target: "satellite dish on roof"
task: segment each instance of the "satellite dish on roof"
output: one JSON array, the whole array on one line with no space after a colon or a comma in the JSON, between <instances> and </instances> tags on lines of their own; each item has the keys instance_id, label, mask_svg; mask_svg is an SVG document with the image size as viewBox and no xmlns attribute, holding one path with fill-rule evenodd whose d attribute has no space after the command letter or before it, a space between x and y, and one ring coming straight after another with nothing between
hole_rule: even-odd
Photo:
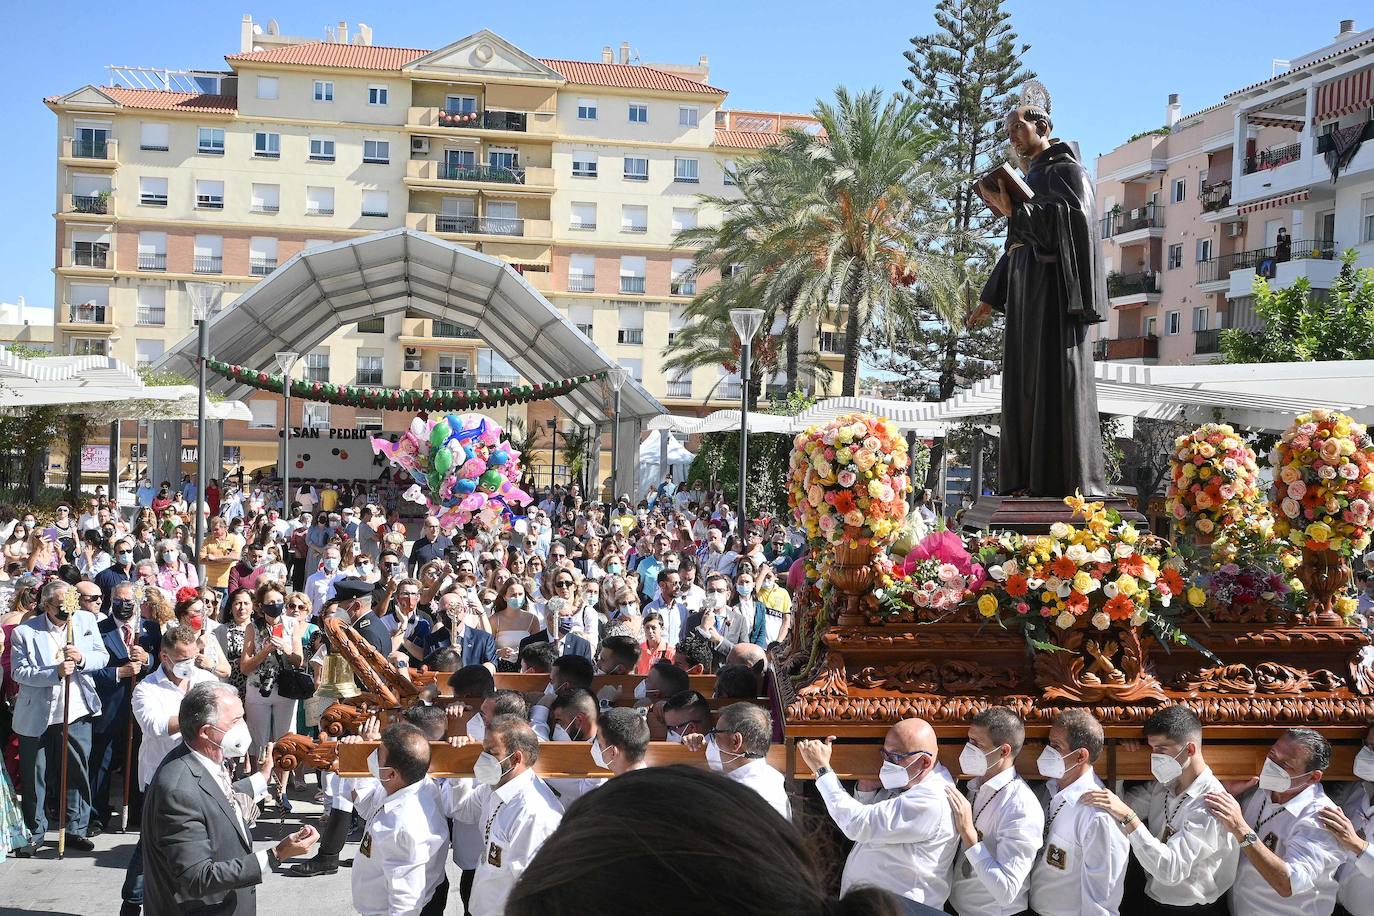
<instances>
[{"instance_id":1,"label":"satellite dish on roof","mask_svg":"<svg viewBox=\"0 0 1374 916\"><path fill-rule=\"evenodd\" d=\"M252 34L257 35L262 35L262 28L260 24L254 23L252 27Z\"/></svg>"},{"instance_id":2,"label":"satellite dish on roof","mask_svg":"<svg viewBox=\"0 0 1374 916\"><path fill-rule=\"evenodd\" d=\"M280 34L279 23L274 19L270 19L267 24L267 32L271 35L276 35Z\"/></svg>"}]
</instances>

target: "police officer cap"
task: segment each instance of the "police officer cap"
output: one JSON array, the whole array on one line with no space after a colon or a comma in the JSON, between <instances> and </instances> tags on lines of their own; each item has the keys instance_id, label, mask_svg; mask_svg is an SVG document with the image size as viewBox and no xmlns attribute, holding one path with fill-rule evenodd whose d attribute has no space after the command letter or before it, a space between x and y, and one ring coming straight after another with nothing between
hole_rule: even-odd
<instances>
[{"instance_id":1,"label":"police officer cap","mask_svg":"<svg viewBox=\"0 0 1374 916\"><path fill-rule=\"evenodd\" d=\"M369 598L373 595L374 585L363 579L354 577L350 577L335 582L334 587L337 600L342 601L350 601L361 598Z\"/></svg>"}]
</instances>

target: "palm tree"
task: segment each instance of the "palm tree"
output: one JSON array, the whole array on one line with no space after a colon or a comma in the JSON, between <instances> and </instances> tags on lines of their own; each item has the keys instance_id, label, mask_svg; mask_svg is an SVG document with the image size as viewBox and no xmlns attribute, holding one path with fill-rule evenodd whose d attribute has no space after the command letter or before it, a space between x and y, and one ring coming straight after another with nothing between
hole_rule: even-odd
<instances>
[{"instance_id":1,"label":"palm tree","mask_svg":"<svg viewBox=\"0 0 1374 916\"><path fill-rule=\"evenodd\" d=\"M886 99L877 88L854 96L841 86L833 103L819 101L813 113L821 128L814 133L788 129L780 142L742 170L740 199L706 199L722 211L721 225L680 235L684 243L701 242L694 268L726 263L739 265L739 272L699 297L703 308L724 300L762 308L771 316L782 310L790 327L818 319L843 320L845 332L842 395L856 394L863 337L872 329L893 330L915 307L917 282L928 288L946 288L949 278L936 246L946 221L932 204L936 194L950 179L944 168L931 158L937 140L919 126L920 104L898 94Z\"/></svg>"}]
</instances>

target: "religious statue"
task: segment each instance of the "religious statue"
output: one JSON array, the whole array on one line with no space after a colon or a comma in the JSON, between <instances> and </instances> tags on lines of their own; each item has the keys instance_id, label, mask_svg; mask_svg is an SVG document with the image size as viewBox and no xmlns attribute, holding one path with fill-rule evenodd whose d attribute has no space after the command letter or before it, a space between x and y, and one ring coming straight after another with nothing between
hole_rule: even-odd
<instances>
[{"instance_id":1,"label":"religious statue","mask_svg":"<svg viewBox=\"0 0 1374 916\"><path fill-rule=\"evenodd\" d=\"M1005 168L977 182L976 190L988 205L1008 219L1005 249L982 291L978 308L971 314L967 325L974 328L996 310L1006 315L998 491L1002 496L1063 497L1079 492L1088 497L1108 494L1088 326L1104 320L1105 287L1092 181L1070 145L1052 137L1048 94L1034 81L1023 90L1021 104L1005 116L1005 128L1012 151L1025 166L1024 186Z\"/></svg>"}]
</instances>

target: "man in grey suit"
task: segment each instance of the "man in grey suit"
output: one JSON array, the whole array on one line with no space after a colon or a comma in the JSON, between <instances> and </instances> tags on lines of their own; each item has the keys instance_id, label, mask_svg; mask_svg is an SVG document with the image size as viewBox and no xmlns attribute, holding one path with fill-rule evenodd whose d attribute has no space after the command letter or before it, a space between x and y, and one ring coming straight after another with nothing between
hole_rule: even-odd
<instances>
[{"instance_id":1,"label":"man in grey suit","mask_svg":"<svg viewBox=\"0 0 1374 916\"><path fill-rule=\"evenodd\" d=\"M231 785L224 760L244 755L250 741L241 701L232 685L216 682L194 685L181 702L177 721L184 741L161 764L148 788L143 817L144 907L149 916L249 916L256 913L255 886L282 860L303 854L318 841L318 832L308 825L271 848L254 853L245 813L266 790L267 778L263 771ZM270 746L263 769L270 772Z\"/></svg>"},{"instance_id":2,"label":"man in grey suit","mask_svg":"<svg viewBox=\"0 0 1374 916\"><path fill-rule=\"evenodd\" d=\"M20 688L13 715L13 728L19 739L23 816L31 845L14 850L18 856L27 856L43 842L47 829L45 803L49 778L47 759L60 760L64 716L63 683L70 675L70 696L67 710L68 744L66 846L88 852L95 847L86 836L90 814L91 794L88 770L92 722L103 711L93 675L107 664L108 656L95 614L71 608L72 586L61 580L51 580L40 592L41 614L17 626L13 632L12 671ZM72 642L68 645L67 624L71 622Z\"/></svg>"}]
</instances>

